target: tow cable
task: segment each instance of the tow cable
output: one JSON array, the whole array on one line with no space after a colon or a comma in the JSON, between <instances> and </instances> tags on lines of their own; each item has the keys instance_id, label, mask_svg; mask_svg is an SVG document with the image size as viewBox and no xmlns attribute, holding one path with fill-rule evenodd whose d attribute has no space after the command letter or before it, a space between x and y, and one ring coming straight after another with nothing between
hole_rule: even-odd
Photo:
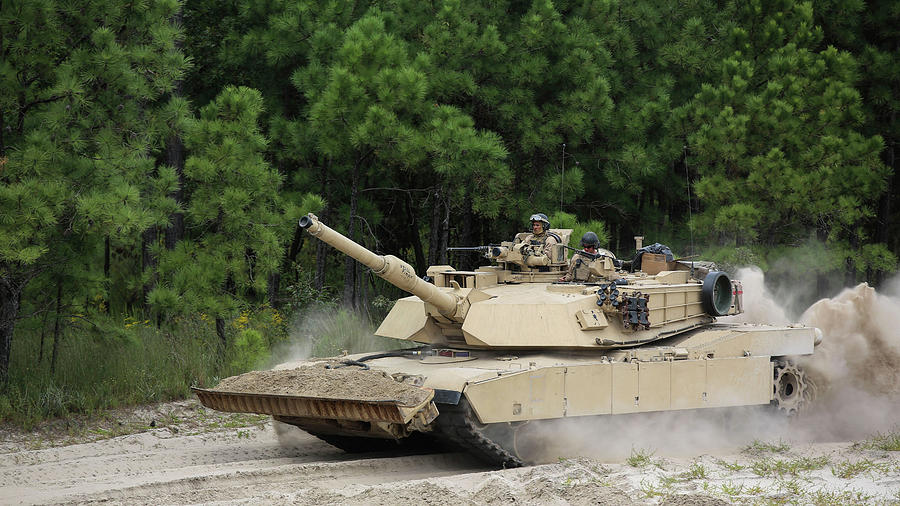
<instances>
[{"instance_id":1,"label":"tow cable","mask_svg":"<svg viewBox=\"0 0 900 506\"><path fill-rule=\"evenodd\" d=\"M336 369L349 366L354 366L361 367L363 371L371 368L363 362L371 360L382 358L406 356L430 356L434 354L433 350L426 347L417 349L397 350L368 355L354 360L349 359L341 361L339 365L326 365L325 369Z\"/></svg>"}]
</instances>

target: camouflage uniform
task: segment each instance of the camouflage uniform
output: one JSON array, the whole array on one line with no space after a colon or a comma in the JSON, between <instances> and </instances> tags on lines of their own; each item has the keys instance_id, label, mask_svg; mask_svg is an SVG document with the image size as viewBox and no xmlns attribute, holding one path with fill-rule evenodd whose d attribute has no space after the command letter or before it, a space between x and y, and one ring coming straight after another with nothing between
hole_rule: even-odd
<instances>
[{"instance_id":1,"label":"camouflage uniform","mask_svg":"<svg viewBox=\"0 0 900 506\"><path fill-rule=\"evenodd\" d=\"M535 252L541 252L545 255L552 258L551 254L552 252L552 246L559 243L557 235L544 230L541 234L536 234L530 233L523 238L522 242L534 245L543 245L542 249L535 248Z\"/></svg>"},{"instance_id":2,"label":"camouflage uniform","mask_svg":"<svg viewBox=\"0 0 900 506\"><path fill-rule=\"evenodd\" d=\"M566 274L562 279L564 281L577 281L582 282L589 281L591 276L590 268L591 258L584 256L580 252L574 254L570 260Z\"/></svg>"}]
</instances>

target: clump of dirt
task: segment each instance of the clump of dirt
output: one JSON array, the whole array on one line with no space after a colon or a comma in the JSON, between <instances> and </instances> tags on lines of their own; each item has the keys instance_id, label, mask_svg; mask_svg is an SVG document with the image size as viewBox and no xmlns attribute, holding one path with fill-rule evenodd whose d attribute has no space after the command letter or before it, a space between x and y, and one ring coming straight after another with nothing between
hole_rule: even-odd
<instances>
[{"instance_id":1,"label":"clump of dirt","mask_svg":"<svg viewBox=\"0 0 900 506\"><path fill-rule=\"evenodd\" d=\"M222 380L213 390L227 392L290 395L313 397L336 398L361 401L393 401L405 406L415 406L425 401L430 394L428 390L397 381L382 371L370 370L361 370L357 368L326 368L326 364L317 364L286 370L254 371Z\"/></svg>"}]
</instances>

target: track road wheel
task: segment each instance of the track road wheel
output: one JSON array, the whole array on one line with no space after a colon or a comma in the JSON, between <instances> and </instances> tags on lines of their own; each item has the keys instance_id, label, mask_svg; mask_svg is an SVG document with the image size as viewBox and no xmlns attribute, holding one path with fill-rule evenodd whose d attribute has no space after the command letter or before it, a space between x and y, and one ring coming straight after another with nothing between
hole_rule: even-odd
<instances>
[{"instance_id":1,"label":"track road wheel","mask_svg":"<svg viewBox=\"0 0 900 506\"><path fill-rule=\"evenodd\" d=\"M780 359L774 361L774 377L773 381L774 397L772 404L779 411L790 417L798 414L809 408L815 396L815 389L814 385L802 369L790 360Z\"/></svg>"},{"instance_id":2,"label":"track road wheel","mask_svg":"<svg viewBox=\"0 0 900 506\"><path fill-rule=\"evenodd\" d=\"M446 438L449 442L480 459L495 466L506 468L520 467L526 463L516 454L514 442L515 434L513 428L507 424L483 424L479 422L467 399L463 396L456 406L443 404L439 406L440 414L436 420L439 432L438 436Z\"/></svg>"}]
</instances>

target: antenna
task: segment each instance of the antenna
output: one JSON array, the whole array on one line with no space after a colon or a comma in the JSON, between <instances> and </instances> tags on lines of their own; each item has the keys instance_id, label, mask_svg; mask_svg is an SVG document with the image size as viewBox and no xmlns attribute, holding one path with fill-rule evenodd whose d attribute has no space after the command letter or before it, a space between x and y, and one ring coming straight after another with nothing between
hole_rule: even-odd
<instances>
[{"instance_id":1,"label":"antenna","mask_svg":"<svg viewBox=\"0 0 900 506\"><path fill-rule=\"evenodd\" d=\"M691 275L693 278L694 272L694 245L693 232L692 209L691 187L690 184L688 166L686 150L687 146L683 144L683 154L685 171L688 200L689 221L690 243L691 267Z\"/></svg>"},{"instance_id":2,"label":"antenna","mask_svg":"<svg viewBox=\"0 0 900 506\"><path fill-rule=\"evenodd\" d=\"M562 171L560 185L560 202L559 211L562 212L563 210L563 193L564 185L565 163L565 158L566 156L565 151L566 145L564 142L562 145Z\"/></svg>"}]
</instances>

